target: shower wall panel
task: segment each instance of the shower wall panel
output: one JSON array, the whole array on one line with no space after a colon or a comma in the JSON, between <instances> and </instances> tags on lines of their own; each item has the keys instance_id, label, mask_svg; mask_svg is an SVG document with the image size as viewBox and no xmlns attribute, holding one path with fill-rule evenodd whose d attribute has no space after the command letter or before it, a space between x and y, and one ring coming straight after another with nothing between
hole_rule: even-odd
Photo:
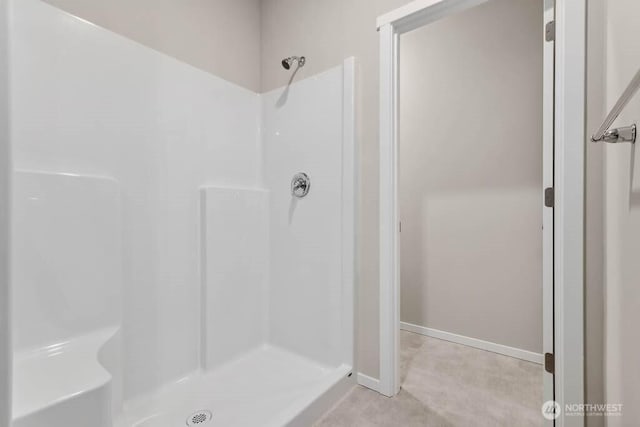
<instances>
[{"instance_id":1,"label":"shower wall panel","mask_svg":"<svg viewBox=\"0 0 640 427\"><path fill-rule=\"evenodd\" d=\"M202 328L203 360L204 367L210 370L266 343L267 325L267 303L269 260L268 255L269 222L268 218L269 192L264 190L208 187L202 189L203 285L203 324Z\"/></svg>"},{"instance_id":2,"label":"shower wall panel","mask_svg":"<svg viewBox=\"0 0 640 427\"><path fill-rule=\"evenodd\" d=\"M258 95L70 15L37 0L19 0L12 3L11 69L13 158L16 168L42 172L102 176L118 181L121 188L122 226L124 388L125 398L137 396L185 375L199 368L200 313L199 188L206 185L256 187L260 183L262 158L259 146L260 101ZM18 312L29 307L14 307Z\"/></svg>"},{"instance_id":3,"label":"shower wall panel","mask_svg":"<svg viewBox=\"0 0 640 427\"><path fill-rule=\"evenodd\" d=\"M119 184L115 180L98 177L18 171L13 176L14 199L13 204L14 269L12 298L15 309L13 315L13 347L18 352L61 343L102 329L116 327L121 323L122 258Z\"/></svg>"},{"instance_id":4,"label":"shower wall panel","mask_svg":"<svg viewBox=\"0 0 640 427\"><path fill-rule=\"evenodd\" d=\"M344 68L340 66L326 72L263 95L263 109L264 169L266 186L271 190L270 219L271 243L271 266L269 303L270 323L269 336L272 343L331 366L342 364L343 306L342 258L343 202L343 134L345 125L343 96L345 88ZM291 195L290 180L298 172L306 172L311 180L310 193L300 200Z\"/></svg>"}]
</instances>

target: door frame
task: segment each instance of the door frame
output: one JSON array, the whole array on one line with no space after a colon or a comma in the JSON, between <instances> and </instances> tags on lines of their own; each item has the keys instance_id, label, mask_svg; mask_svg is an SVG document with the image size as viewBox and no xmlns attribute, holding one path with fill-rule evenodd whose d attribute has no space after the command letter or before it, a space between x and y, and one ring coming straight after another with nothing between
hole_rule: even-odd
<instances>
[{"instance_id":1,"label":"door frame","mask_svg":"<svg viewBox=\"0 0 640 427\"><path fill-rule=\"evenodd\" d=\"M550 180L555 192L554 208L544 212L545 223L552 225L551 238L544 239L545 277L543 301L553 304L552 313L544 312L544 318L553 317L552 325L544 321L544 351L548 352L550 342L554 354L555 375L545 375L545 397L553 397L562 409L567 404L584 402L583 306L584 264L584 240L585 106L586 0L554 0L542 0L545 5L545 19L555 16L555 40L552 51L545 45L545 63L550 58L555 58L554 81L545 78L546 100L550 90L556 94L552 103L545 103L545 114L550 114L553 125L544 129L546 138L550 135L554 161L551 169L545 169L545 187ZM417 0L377 18L380 46L380 133L379 147L380 153L379 222L380 371L379 392L387 396L394 396L400 390L399 375L400 284L399 276L398 149L399 38L401 34L483 3L490 0ZM562 411L555 423L559 426L582 426L585 420L580 416L564 417Z\"/></svg>"},{"instance_id":2,"label":"door frame","mask_svg":"<svg viewBox=\"0 0 640 427\"><path fill-rule=\"evenodd\" d=\"M10 257L10 180L11 170L9 116L9 32L8 28L9 2L5 0L0 0L0 427L8 427L11 419L11 378L12 372L11 361L12 353L11 349L10 306L10 275L9 271Z\"/></svg>"}]
</instances>

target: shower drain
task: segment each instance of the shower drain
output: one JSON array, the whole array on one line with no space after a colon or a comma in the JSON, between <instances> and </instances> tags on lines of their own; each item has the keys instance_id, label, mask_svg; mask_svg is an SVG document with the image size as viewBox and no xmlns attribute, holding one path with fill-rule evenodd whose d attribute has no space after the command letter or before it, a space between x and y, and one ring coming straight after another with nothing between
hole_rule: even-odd
<instances>
[{"instance_id":1,"label":"shower drain","mask_svg":"<svg viewBox=\"0 0 640 427\"><path fill-rule=\"evenodd\" d=\"M212 417L212 413L207 410L201 410L192 414L187 418L186 422L187 426L198 426L203 425L211 421Z\"/></svg>"}]
</instances>

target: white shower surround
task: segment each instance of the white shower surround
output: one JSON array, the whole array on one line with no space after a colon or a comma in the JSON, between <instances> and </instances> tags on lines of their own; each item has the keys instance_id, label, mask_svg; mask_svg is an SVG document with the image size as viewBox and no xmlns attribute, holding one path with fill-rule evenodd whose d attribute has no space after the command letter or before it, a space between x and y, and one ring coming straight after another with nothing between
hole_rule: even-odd
<instances>
[{"instance_id":1,"label":"white shower surround","mask_svg":"<svg viewBox=\"0 0 640 427\"><path fill-rule=\"evenodd\" d=\"M354 163L354 62L260 96L35 0L21 0L12 2L11 65L13 159L18 178L14 187L15 241L28 241L14 264L14 287L22 287L13 300L15 348L14 427L71 426L72 419L94 419L93 426L174 426L199 409L210 409L214 414L212 425L307 425L351 386L353 361ZM308 172L312 181L311 194L297 201L289 195L289 179L298 171ZM51 260L57 281L35 273L43 259ZM68 307L51 304L52 299L29 297L57 293ZM58 372L65 384L49 375L29 375L39 369ZM55 252L54 241L70 236ZM39 260L29 255L44 247ZM29 390L43 390L37 401ZM85 316L73 323L75 310ZM88 233L92 222L97 225L95 235ZM40 226L30 227L28 221L41 221Z\"/></svg>"}]
</instances>

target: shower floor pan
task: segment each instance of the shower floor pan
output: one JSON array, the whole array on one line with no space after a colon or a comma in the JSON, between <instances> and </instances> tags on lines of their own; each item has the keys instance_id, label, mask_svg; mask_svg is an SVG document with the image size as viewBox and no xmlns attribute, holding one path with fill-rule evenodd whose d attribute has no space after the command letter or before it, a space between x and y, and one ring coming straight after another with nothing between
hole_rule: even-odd
<instances>
[{"instance_id":1,"label":"shower floor pan","mask_svg":"<svg viewBox=\"0 0 640 427\"><path fill-rule=\"evenodd\" d=\"M275 346L267 345L249 352L237 359L214 370L198 372L160 389L152 394L126 401L121 412L112 417L113 380L111 374L99 361L100 352L117 331L113 329L108 329L40 350L16 355L14 362L14 416L12 427L175 427L190 425L212 427L309 427L354 385L351 366L328 367Z\"/></svg>"},{"instance_id":2,"label":"shower floor pan","mask_svg":"<svg viewBox=\"0 0 640 427\"><path fill-rule=\"evenodd\" d=\"M265 346L251 352L236 360L212 371L195 374L162 389L152 395L126 403L124 415L114 423L115 427L175 427L189 425L213 427L256 427L309 426L342 397L354 384L350 377L351 367L344 365L337 368L330 368L274 346Z\"/></svg>"}]
</instances>

